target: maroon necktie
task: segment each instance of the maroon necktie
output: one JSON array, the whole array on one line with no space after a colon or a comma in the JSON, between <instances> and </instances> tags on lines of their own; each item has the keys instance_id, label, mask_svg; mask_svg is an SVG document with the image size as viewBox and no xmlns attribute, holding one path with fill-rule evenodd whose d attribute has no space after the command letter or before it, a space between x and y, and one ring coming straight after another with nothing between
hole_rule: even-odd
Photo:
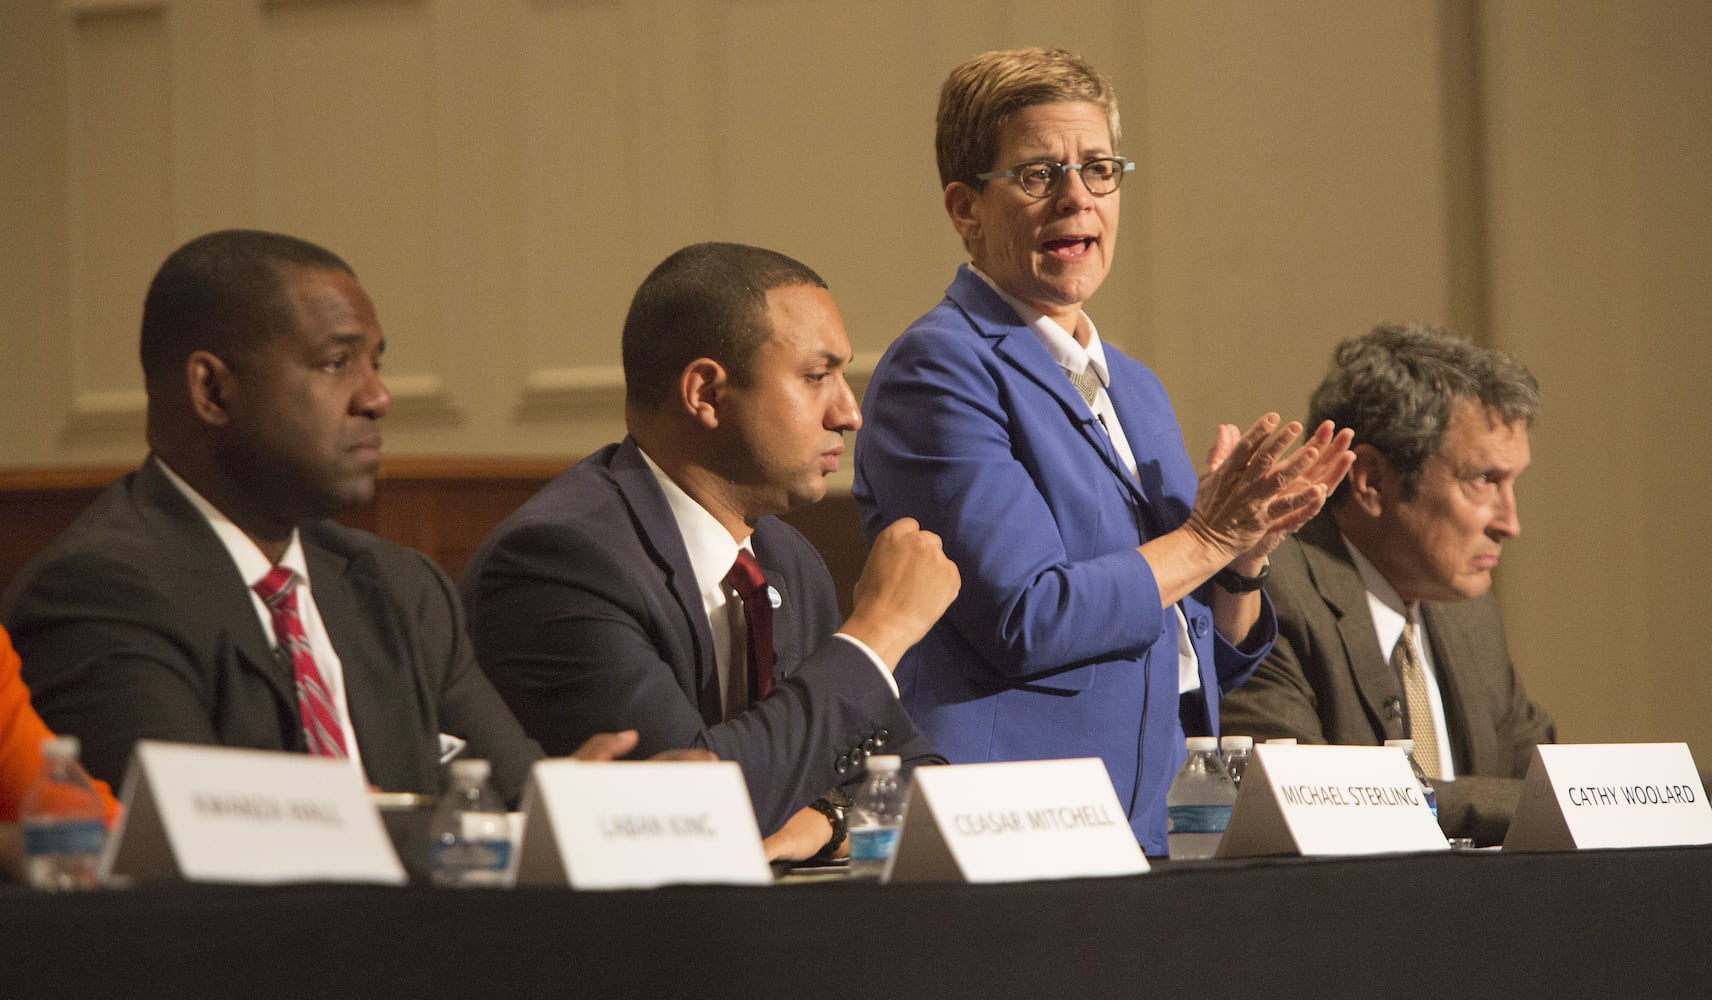
<instances>
[{"instance_id":1,"label":"maroon necktie","mask_svg":"<svg viewBox=\"0 0 1712 1000\"><path fill-rule=\"evenodd\" d=\"M752 701L757 702L769 694L773 686L774 652L772 634L772 608L764 577L757 562L748 551L740 549L735 562L724 580L741 599L747 626L748 648L749 689Z\"/></svg>"},{"instance_id":2,"label":"maroon necktie","mask_svg":"<svg viewBox=\"0 0 1712 1000\"><path fill-rule=\"evenodd\" d=\"M253 588L271 611L276 641L281 653L290 659L294 674L302 726L310 754L346 759L348 754L341 725L312 653L298 610L295 572L288 567L276 566Z\"/></svg>"}]
</instances>

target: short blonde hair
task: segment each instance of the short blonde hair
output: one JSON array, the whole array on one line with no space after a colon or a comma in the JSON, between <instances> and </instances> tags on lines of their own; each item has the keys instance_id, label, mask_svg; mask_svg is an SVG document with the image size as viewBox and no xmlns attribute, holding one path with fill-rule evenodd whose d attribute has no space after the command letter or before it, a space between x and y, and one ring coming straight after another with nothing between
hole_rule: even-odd
<instances>
[{"instance_id":1,"label":"short blonde hair","mask_svg":"<svg viewBox=\"0 0 1712 1000\"><path fill-rule=\"evenodd\" d=\"M1115 92L1110 82L1079 56L1064 49L1032 47L988 52L974 57L953 69L942 87L936 121L936 151L942 187L958 181L980 188L977 175L993 168L1002 129L1012 114L1038 104L1084 101L1098 105L1106 115L1115 155L1120 138L1119 115Z\"/></svg>"}]
</instances>

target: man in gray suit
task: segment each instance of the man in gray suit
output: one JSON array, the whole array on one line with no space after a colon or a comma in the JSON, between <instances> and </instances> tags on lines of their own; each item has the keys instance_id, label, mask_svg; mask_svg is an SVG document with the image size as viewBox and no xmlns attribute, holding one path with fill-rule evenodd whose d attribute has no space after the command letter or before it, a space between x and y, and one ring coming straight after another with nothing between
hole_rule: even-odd
<instances>
[{"instance_id":1,"label":"man in gray suit","mask_svg":"<svg viewBox=\"0 0 1712 1000\"><path fill-rule=\"evenodd\" d=\"M1224 731L1264 738L1294 737L1305 743L1376 744L1392 738L1414 738L1419 760L1436 785L1440 825L1448 835L1501 843L1534 745L1555 740L1554 723L1528 697L1510 659L1491 579L1503 543L1521 530L1513 485L1530 461L1528 433L1538 409L1538 386L1526 367L1436 328L1388 324L1338 346L1332 368L1310 399L1310 423L1326 420L1354 430L1355 463L1320 515L1274 552L1266 588L1276 606L1280 635L1273 651L1246 683L1223 698Z\"/></svg>"},{"instance_id":2,"label":"man in gray suit","mask_svg":"<svg viewBox=\"0 0 1712 1000\"><path fill-rule=\"evenodd\" d=\"M372 303L345 262L321 247L282 234L227 230L195 239L167 258L152 282L144 305L141 352L148 398L148 459L106 491L62 537L19 575L0 608L21 655L36 707L56 731L81 736L85 765L98 777L117 783L138 740L151 739L315 753L346 758L381 790L436 793L443 748L464 740L467 755L489 759L500 792L514 800L539 754L475 663L455 589L423 555L325 519L372 497L389 394L378 373L385 342ZM636 738L630 733L602 735L584 751L595 759L629 751Z\"/></svg>"}]
</instances>

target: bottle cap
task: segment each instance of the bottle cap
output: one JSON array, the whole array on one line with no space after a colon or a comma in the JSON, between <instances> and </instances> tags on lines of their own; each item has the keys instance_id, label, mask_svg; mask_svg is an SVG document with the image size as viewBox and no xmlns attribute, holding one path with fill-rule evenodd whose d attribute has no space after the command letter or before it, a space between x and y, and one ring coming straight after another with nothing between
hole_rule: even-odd
<instances>
[{"instance_id":1,"label":"bottle cap","mask_svg":"<svg viewBox=\"0 0 1712 1000\"><path fill-rule=\"evenodd\" d=\"M1187 750L1192 753L1197 752L1210 752L1218 749L1218 739L1210 736L1191 736L1185 738L1185 745Z\"/></svg>"},{"instance_id":2,"label":"bottle cap","mask_svg":"<svg viewBox=\"0 0 1712 1000\"><path fill-rule=\"evenodd\" d=\"M451 761L451 774L456 779L478 781L487 779L491 772L490 762L484 759L472 758L460 758Z\"/></svg>"},{"instance_id":3,"label":"bottle cap","mask_svg":"<svg viewBox=\"0 0 1712 1000\"><path fill-rule=\"evenodd\" d=\"M1231 735L1221 737L1219 745L1221 750L1225 751L1240 750L1250 750L1253 746L1253 738L1249 736Z\"/></svg>"},{"instance_id":4,"label":"bottle cap","mask_svg":"<svg viewBox=\"0 0 1712 1000\"><path fill-rule=\"evenodd\" d=\"M899 755L884 754L882 755L872 755L866 758L866 767L871 772L898 772L901 767L901 759Z\"/></svg>"},{"instance_id":5,"label":"bottle cap","mask_svg":"<svg viewBox=\"0 0 1712 1000\"><path fill-rule=\"evenodd\" d=\"M80 741L78 737L73 735L61 735L46 738L42 741L41 749L44 759L75 760L80 757Z\"/></svg>"}]
</instances>

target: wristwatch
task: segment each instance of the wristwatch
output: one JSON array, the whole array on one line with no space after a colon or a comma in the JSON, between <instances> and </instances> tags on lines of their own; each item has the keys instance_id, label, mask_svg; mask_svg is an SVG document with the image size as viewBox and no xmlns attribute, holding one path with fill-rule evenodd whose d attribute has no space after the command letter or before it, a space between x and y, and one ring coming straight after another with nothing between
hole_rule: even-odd
<instances>
[{"instance_id":1,"label":"wristwatch","mask_svg":"<svg viewBox=\"0 0 1712 1000\"><path fill-rule=\"evenodd\" d=\"M1248 593L1260 589L1264 581L1269 577L1270 563L1268 558L1258 573L1251 577L1240 575L1227 567L1222 569L1211 578L1213 583L1229 593L1238 594Z\"/></svg>"},{"instance_id":2,"label":"wristwatch","mask_svg":"<svg viewBox=\"0 0 1712 1000\"><path fill-rule=\"evenodd\" d=\"M834 789L810 803L810 807L821 813L830 823L832 830L829 840L814 856L815 860L833 860L844 841L847 833L846 811L851 803L850 797L840 789Z\"/></svg>"}]
</instances>

